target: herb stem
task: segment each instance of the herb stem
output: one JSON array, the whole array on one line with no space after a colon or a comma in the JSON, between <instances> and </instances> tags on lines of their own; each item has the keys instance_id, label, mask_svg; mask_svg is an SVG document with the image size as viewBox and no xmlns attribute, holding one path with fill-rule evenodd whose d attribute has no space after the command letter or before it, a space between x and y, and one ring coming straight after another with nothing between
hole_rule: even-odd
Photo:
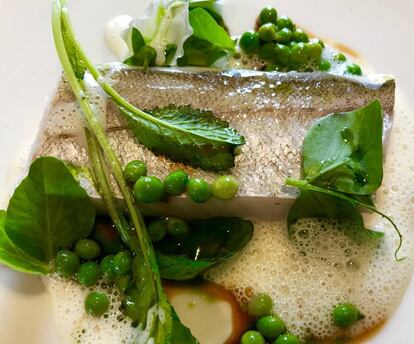
<instances>
[{"instance_id":1,"label":"herb stem","mask_svg":"<svg viewBox=\"0 0 414 344\"><path fill-rule=\"evenodd\" d=\"M389 221L395 230L399 238L399 243L397 248L394 254L396 261L402 261L406 257L398 258L398 254L402 246L403 237L396 224L390 217L376 209L376 207L362 202L343 193L316 186L311 184L306 180L300 180L288 178L285 183L290 186L296 187L303 190L308 190L330 195L334 197L338 197L342 199L347 201L356 206L360 206L370 210L380 215Z\"/></svg>"}]
</instances>

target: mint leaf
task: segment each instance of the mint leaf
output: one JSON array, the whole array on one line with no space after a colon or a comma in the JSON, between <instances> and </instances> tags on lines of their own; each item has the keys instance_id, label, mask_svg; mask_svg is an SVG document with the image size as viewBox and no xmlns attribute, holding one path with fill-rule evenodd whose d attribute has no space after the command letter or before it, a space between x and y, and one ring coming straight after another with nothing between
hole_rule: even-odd
<instances>
[{"instance_id":1,"label":"mint leaf","mask_svg":"<svg viewBox=\"0 0 414 344\"><path fill-rule=\"evenodd\" d=\"M381 184L383 175L383 164L382 131L383 126L381 105L378 100L362 108L351 112L332 114L317 121L309 130L303 142L303 177L313 184L319 186L334 189L346 193L358 195L368 195L376 191Z\"/></svg>"},{"instance_id":2,"label":"mint leaf","mask_svg":"<svg viewBox=\"0 0 414 344\"><path fill-rule=\"evenodd\" d=\"M58 249L70 246L79 239L87 237L92 230L95 216L95 210L87 193L74 178L63 162L51 157L41 157L34 161L31 166L28 175L16 189L9 203L5 225L5 232L13 244L28 255L42 262L47 264L54 259Z\"/></svg>"},{"instance_id":3,"label":"mint leaf","mask_svg":"<svg viewBox=\"0 0 414 344\"><path fill-rule=\"evenodd\" d=\"M189 16L190 24L193 29L193 35L196 37L209 42L215 46L221 48L231 51L235 49L235 42L231 38L224 28L220 26L212 16L203 8L199 7L191 10Z\"/></svg>"},{"instance_id":4,"label":"mint leaf","mask_svg":"<svg viewBox=\"0 0 414 344\"><path fill-rule=\"evenodd\" d=\"M178 244L166 238L156 244L157 259L160 270L161 277L166 279L179 280L186 280L193 279L208 268L232 257L242 250L249 242L253 234L253 224L249 221L243 220L239 218L231 218L217 217L204 220L196 220L189 222L190 231L190 235Z\"/></svg>"},{"instance_id":5,"label":"mint leaf","mask_svg":"<svg viewBox=\"0 0 414 344\"><path fill-rule=\"evenodd\" d=\"M209 111L195 110L187 106L171 106L149 110L145 117L140 113L131 111L118 104L122 114L127 118L129 126L133 131L137 139L148 148L157 153L164 154L172 160L191 164L192 166L215 171L225 170L234 166L234 151L237 146L245 143L245 139L233 129L229 127L228 123L217 118Z\"/></svg>"},{"instance_id":6,"label":"mint leaf","mask_svg":"<svg viewBox=\"0 0 414 344\"><path fill-rule=\"evenodd\" d=\"M51 270L50 264L45 263L38 260L28 255L24 252L17 248L10 240L5 232L5 228L6 212L2 210L0 212L0 263L7 266L12 269L23 272L33 274L48 274Z\"/></svg>"}]
</instances>

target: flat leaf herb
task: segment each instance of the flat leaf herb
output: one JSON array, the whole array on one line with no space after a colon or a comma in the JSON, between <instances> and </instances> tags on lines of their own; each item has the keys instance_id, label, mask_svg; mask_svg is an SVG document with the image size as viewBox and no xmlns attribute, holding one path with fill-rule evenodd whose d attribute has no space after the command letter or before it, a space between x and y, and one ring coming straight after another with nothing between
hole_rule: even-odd
<instances>
[{"instance_id":1,"label":"flat leaf herb","mask_svg":"<svg viewBox=\"0 0 414 344\"><path fill-rule=\"evenodd\" d=\"M287 179L286 184L301 189L300 193L288 215L288 227L289 233L293 232L295 223L301 218L320 218L343 219L350 221L359 229L358 239L377 239L381 237L380 233L366 229L358 209L360 207L367 209L376 213L387 219L395 229L400 239L395 255L396 260L400 260L398 253L402 245L402 236L397 226L391 218L378 210L372 202L372 194L380 187L383 175L382 121L382 109L380 103L376 100L364 107L354 111L329 115L317 121L308 131L303 142L302 180Z\"/></svg>"}]
</instances>

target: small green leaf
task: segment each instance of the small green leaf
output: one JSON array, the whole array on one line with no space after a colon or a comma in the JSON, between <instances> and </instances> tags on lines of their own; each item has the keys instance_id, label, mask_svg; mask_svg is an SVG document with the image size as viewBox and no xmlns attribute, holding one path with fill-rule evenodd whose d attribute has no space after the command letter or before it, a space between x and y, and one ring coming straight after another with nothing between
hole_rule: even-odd
<instances>
[{"instance_id":1,"label":"small green leaf","mask_svg":"<svg viewBox=\"0 0 414 344\"><path fill-rule=\"evenodd\" d=\"M225 57L228 53L227 51L217 47L210 43L204 40L198 38L194 36L191 36L185 41L184 46L184 55L180 58L177 61L178 66L194 66L207 67L212 65L221 58Z\"/></svg>"},{"instance_id":2,"label":"small green leaf","mask_svg":"<svg viewBox=\"0 0 414 344\"><path fill-rule=\"evenodd\" d=\"M371 230L365 228L363 219L356 206L353 204L341 198L319 192L308 190L301 190L300 194L291 208L288 215L288 227L289 235L292 236L294 232L294 228L299 219L306 218L317 218L338 219L345 220L346 223L343 227L344 233L353 240L359 243L367 242L373 239L379 239L383 237L384 233ZM349 226L351 222L353 226Z\"/></svg>"},{"instance_id":3,"label":"small green leaf","mask_svg":"<svg viewBox=\"0 0 414 344\"><path fill-rule=\"evenodd\" d=\"M49 263L55 256L59 248L71 246L75 241L88 236L94 226L95 210L89 197L85 190L79 185L63 162L51 157L41 157L32 163L28 175L16 189L9 203L5 225L5 231L12 243L27 254L45 263Z\"/></svg>"},{"instance_id":4,"label":"small green leaf","mask_svg":"<svg viewBox=\"0 0 414 344\"><path fill-rule=\"evenodd\" d=\"M23 272L33 274L48 274L51 270L50 264L45 263L38 260L28 255L16 247L10 240L5 232L5 228L6 212L2 210L0 212L0 263L9 267L12 269Z\"/></svg>"},{"instance_id":5,"label":"small green leaf","mask_svg":"<svg viewBox=\"0 0 414 344\"><path fill-rule=\"evenodd\" d=\"M147 111L149 116L143 116L132 112L119 105L120 110L127 119L129 126L133 131L137 140L155 153L164 154L172 160L191 164L192 166L215 171L225 170L234 166L234 152L236 147L245 143L245 139L233 129L229 127L228 123L217 118L209 111L195 110L187 106L178 107L170 106Z\"/></svg>"},{"instance_id":6,"label":"small green leaf","mask_svg":"<svg viewBox=\"0 0 414 344\"><path fill-rule=\"evenodd\" d=\"M382 110L379 101L375 101L365 107L351 112L330 115L319 120L310 128L303 142L303 177L312 184L350 194L361 195L368 195L376 191L381 184L383 175L382 127L383 129Z\"/></svg>"},{"instance_id":7,"label":"small green leaf","mask_svg":"<svg viewBox=\"0 0 414 344\"><path fill-rule=\"evenodd\" d=\"M235 43L228 34L223 27L221 27L209 13L204 9L199 7L191 11L189 15L190 24L193 29L193 35L196 37L211 43L216 47L226 49L232 51L235 47Z\"/></svg>"},{"instance_id":8,"label":"small green leaf","mask_svg":"<svg viewBox=\"0 0 414 344\"><path fill-rule=\"evenodd\" d=\"M185 326L182 324L175 311L171 306L172 325L172 329L171 344L199 344L199 341L192 335L190 330Z\"/></svg>"},{"instance_id":9,"label":"small green leaf","mask_svg":"<svg viewBox=\"0 0 414 344\"><path fill-rule=\"evenodd\" d=\"M156 244L157 259L160 270L161 276L166 279L179 280L186 280L193 279L209 267L232 257L245 247L250 240L253 234L253 224L249 221L244 220L237 218L227 218L218 217L205 220L197 220L189 222L190 234L186 239L178 243L166 238Z\"/></svg>"},{"instance_id":10,"label":"small green leaf","mask_svg":"<svg viewBox=\"0 0 414 344\"><path fill-rule=\"evenodd\" d=\"M145 41L142 35L138 29L133 27L131 33L131 43L133 51L134 54L138 53L145 45Z\"/></svg>"}]
</instances>

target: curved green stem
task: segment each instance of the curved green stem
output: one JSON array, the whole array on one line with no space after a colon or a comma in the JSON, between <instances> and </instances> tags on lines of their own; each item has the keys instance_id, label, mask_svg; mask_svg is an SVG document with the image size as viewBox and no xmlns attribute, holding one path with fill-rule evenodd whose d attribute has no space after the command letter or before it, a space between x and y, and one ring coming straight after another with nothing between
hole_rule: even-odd
<instances>
[{"instance_id":1,"label":"curved green stem","mask_svg":"<svg viewBox=\"0 0 414 344\"><path fill-rule=\"evenodd\" d=\"M356 206L360 206L370 210L378 214L389 221L395 230L399 238L399 243L397 248L394 254L396 261L402 261L407 257L398 258L398 254L402 246L403 241L403 237L400 231L394 221L390 217L376 209L375 206L370 205L362 202L343 193L319 187L311 184L305 180L299 180L288 178L285 183L290 186L296 187L300 189L313 191L330 195L336 197L338 197L351 203Z\"/></svg>"}]
</instances>

